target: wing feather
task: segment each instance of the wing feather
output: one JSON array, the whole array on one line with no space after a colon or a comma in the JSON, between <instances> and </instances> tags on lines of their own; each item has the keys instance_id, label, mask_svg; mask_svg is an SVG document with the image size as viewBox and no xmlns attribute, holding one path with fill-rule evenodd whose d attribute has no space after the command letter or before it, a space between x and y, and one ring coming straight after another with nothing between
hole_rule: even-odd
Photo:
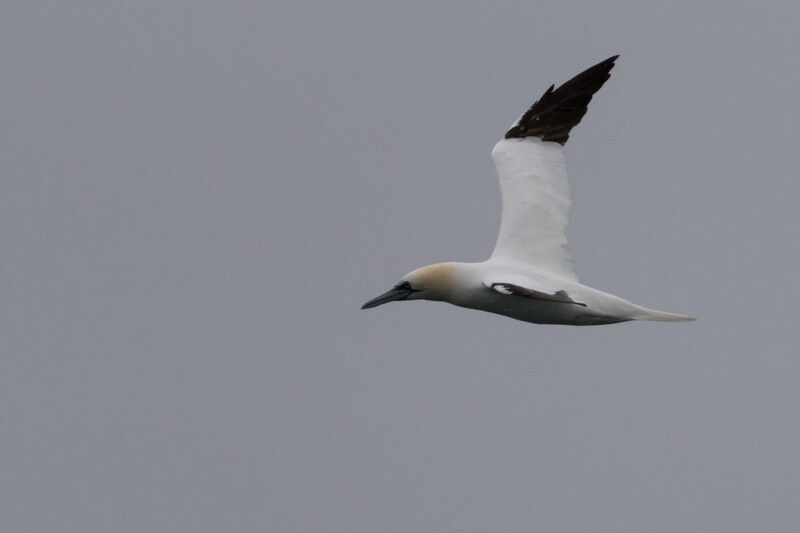
<instances>
[{"instance_id":1,"label":"wing feather","mask_svg":"<svg viewBox=\"0 0 800 533\"><path fill-rule=\"evenodd\" d=\"M567 247L568 243L566 232L571 202L565 162L560 144L552 142L543 142L534 138L524 139L503 139L493 148L492 155L501 186L503 209L499 234L491 259L500 262L523 264L555 276L576 280Z\"/></svg>"},{"instance_id":2,"label":"wing feather","mask_svg":"<svg viewBox=\"0 0 800 533\"><path fill-rule=\"evenodd\" d=\"M527 110L505 135L506 138L523 138L533 136L545 141L552 141L564 145L569 137L570 130L578 124L586 113L588 105L594 95L610 77L610 72L619 56L615 55L587 69L555 89L553 85Z\"/></svg>"},{"instance_id":3,"label":"wing feather","mask_svg":"<svg viewBox=\"0 0 800 533\"><path fill-rule=\"evenodd\" d=\"M567 247L566 227L569 221L570 193L565 161L562 150L572 128L580 122L592 97L607 80L618 56L614 56L593 66L556 88L552 86L520 118L493 149L492 156L500 182L503 205L503 211L499 235L491 259L500 262L521 264L555 276L577 281Z\"/></svg>"}]
</instances>

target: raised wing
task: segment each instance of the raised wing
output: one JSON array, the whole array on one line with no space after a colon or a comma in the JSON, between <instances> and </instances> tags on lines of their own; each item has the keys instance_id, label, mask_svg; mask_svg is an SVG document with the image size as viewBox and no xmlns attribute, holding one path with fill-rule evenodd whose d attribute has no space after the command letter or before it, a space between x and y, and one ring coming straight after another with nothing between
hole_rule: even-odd
<instances>
[{"instance_id":1,"label":"raised wing","mask_svg":"<svg viewBox=\"0 0 800 533\"><path fill-rule=\"evenodd\" d=\"M571 200L564 159L559 145L555 143L521 139L502 140L493 148L492 155L501 185L503 210L499 235L491 259L509 263L521 263L536 270L542 270L554 276L577 280L572 267L567 247L566 227L568 223Z\"/></svg>"},{"instance_id":2,"label":"raised wing","mask_svg":"<svg viewBox=\"0 0 800 533\"><path fill-rule=\"evenodd\" d=\"M562 146L567 142L570 130L580 122L594 93L605 83L617 57L613 56L578 75L556 89L552 85L543 95L512 127L491 152L501 186L503 209L500 231L491 259L504 262L522 263L555 276L576 280L567 248L566 228L569 220L570 192Z\"/></svg>"}]
</instances>

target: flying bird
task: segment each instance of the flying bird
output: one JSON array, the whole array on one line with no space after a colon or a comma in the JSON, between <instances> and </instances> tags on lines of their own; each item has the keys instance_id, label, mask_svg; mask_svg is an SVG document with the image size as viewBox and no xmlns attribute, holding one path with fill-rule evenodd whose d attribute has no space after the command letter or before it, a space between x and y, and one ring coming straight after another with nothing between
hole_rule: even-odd
<instances>
[{"instance_id":1,"label":"flying bird","mask_svg":"<svg viewBox=\"0 0 800 533\"><path fill-rule=\"evenodd\" d=\"M514 124L494 147L491 153L500 183L503 208L499 235L490 259L479 263L447 262L421 267L407 274L389 291L365 303L361 309L371 308L393 301L422 299L447 302L457 306L490 312L524 321L543 324L598 325L637 320L649 320L674 322L695 320L688 316L649 309L580 283L573 269L567 246L566 230L571 202L563 148L572 129L581 121L593 96L609 78L616 59L616 55L593 66L556 88L553 84Z\"/></svg>"}]
</instances>

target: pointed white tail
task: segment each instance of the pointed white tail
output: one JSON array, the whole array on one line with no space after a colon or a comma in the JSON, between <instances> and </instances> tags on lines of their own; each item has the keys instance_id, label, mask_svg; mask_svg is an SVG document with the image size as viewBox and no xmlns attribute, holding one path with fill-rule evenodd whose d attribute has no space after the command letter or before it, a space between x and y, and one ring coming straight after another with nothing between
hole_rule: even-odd
<instances>
[{"instance_id":1,"label":"pointed white tail","mask_svg":"<svg viewBox=\"0 0 800 533\"><path fill-rule=\"evenodd\" d=\"M684 315L648 309L644 309L632 318L639 320L661 321L674 322L694 321L697 318Z\"/></svg>"}]
</instances>

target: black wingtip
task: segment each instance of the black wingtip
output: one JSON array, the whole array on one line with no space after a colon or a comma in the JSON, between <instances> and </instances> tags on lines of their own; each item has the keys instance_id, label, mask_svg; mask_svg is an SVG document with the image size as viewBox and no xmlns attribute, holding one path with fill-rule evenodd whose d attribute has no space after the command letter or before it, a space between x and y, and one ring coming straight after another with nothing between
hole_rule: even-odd
<instances>
[{"instance_id":1,"label":"black wingtip","mask_svg":"<svg viewBox=\"0 0 800 533\"><path fill-rule=\"evenodd\" d=\"M571 129L579 123L587 111L587 107L593 96L610 77L610 73L619 55L614 55L577 75L554 90L554 84L547 90L506 134L505 138L515 138L536 137L544 141L552 141L563 145L567 142Z\"/></svg>"}]
</instances>

